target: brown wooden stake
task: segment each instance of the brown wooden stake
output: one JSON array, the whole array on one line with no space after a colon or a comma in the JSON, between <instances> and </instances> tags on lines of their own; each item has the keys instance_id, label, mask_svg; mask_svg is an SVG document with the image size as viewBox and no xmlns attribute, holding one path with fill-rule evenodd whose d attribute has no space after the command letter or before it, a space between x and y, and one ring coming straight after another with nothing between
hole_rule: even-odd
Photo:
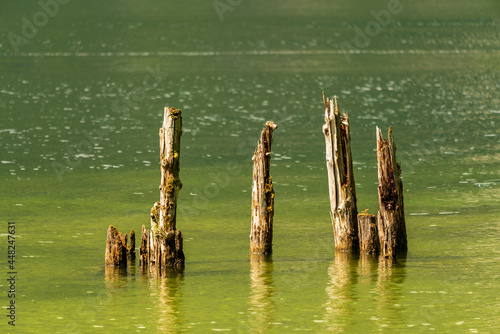
<instances>
[{"instance_id":1,"label":"brown wooden stake","mask_svg":"<svg viewBox=\"0 0 500 334\"><path fill-rule=\"evenodd\" d=\"M359 249L356 196L350 144L350 129L348 115L340 115L336 97L332 100L327 99L323 93L324 106L325 110L325 123L323 126L323 132L325 136L326 148L326 156L331 212L334 233L335 247L335 251L354 251Z\"/></svg>"},{"instance_id":2,"label":"brown wooden stake","mask_svg":"<svg viewBox=\"0 0 500 334\"><path fill-rule=\"evenodd\" d=\"M127 253L127 259L130 261L135 261L136 257L135 244L135 231L133 230L131 230L130 235L130 245L128 246Z\"/></svg>"},{"instance_id":3,"label":"brown wooden stake","mask_svg":"<svg viewBox=\"0 0 500 334\"><path fill-rule=\"evenodd\" d=\"M260 141L255 151L253 158L252 211L250 241L250 252L256 254L272 254L273 225L274 205L274 193L270 171L270 164L271 146L273 138L273 131L278 127L275 123L268 121L265 128L262 132Z\"/></svg>"},{"instance_id":4,"label":"brown wooden stake","mask_svg":"<svg viewBox=\"0 0 500 334\"><path fill-rule=\"evenodd\" d=\"M160 142L161 179L160 188L160 201L155 203L151 211L151 230L149 231L143 226L141 239L140 256L142 266L154 266L158 268L166 268L183 267L185 259L183 251L183 240L182 233L176 229L176 223L177 201L178 193L182 187L179 177L180 163L179 165L180 149L180 141L182 130L182 122L181 111L178 109L165 107L164 112L164 118L163 125L159 132Z\"/></svg>"},{"instance_id":5,"label":"brown wooden stake","mask_svg":"<svg viewBox=\"0 0 500 334\"><path fill-rule=\"evenodd\" d=\"M147 267L148 263L149 263L148 258L149 260L149 233L145 226L143 224L142 228L141 239L141 243L139 251L140 257L139 255L139 260L141 267Z\"/></svg>"},{"instance_id":6,"label":"brown wooden stake","mask_svg":"<svg viewBox=\"0 0 500 334\"><path fill-rule=\"evenodd\" d=\"M135 259L135 233L132 229L131 234L131 240L130 247L127 243L127 234L121 234L119 230L111 224L107 231L107 235L105 255L105 262L106 266L127 267L127 259L131 260Z\"/></svg>"},{"instance_id":7,"label":"brown wooden stake","mask_svg":"<svg viewBox=\"0 0 500 334\"><path fill-rule=\"evenodd\" d=\"M396 147L393 136L392 127L389 127L387 140L383 139L381 130L377 127L377 144L378 178L379 182L378 189L379 207L378 218L378 230L380 243L381 255L387 258L396 258L396 252L407 252L407 239L405 221L403 197L403 190L401 178L401 167L396 161Z\"/></svg>"},{"instance_id":8,"label":"brown wooden stake","mask_svg":"<svg viewBox=\"0 0 500 334\"><path fill-rule=\"evenodd\" d=\"M359 236L360 252L368 254L377 254L379 250L379 237L377 227L377 219L375 215L367 214L368 213L358 214L358 228Z\"/></svg>"}]
</instances>

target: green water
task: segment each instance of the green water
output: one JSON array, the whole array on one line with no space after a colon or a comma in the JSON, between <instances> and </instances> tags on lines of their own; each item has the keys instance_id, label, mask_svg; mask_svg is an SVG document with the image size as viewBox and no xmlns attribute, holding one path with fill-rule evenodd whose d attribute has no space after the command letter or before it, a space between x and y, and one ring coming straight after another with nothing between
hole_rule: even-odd
<instances>
[{"instance_id":1,"label":"green water","mask_svg":"<svg viewBox=\"0 0 500 334\"><path fill-rule=\"evenodd\" d=\"M334 4L330 1L234 1L218 13L211 1L149 1L70 1L52 8L49 17L36 2L3 1L0 5L0 161L1 257L0 290L2 294L1 332L21 333L158 332L284 332L299 331L364 333L377 332L495 333L500 331L499 172L500 5L494 1L402 1L393 9L394 1L357 1ZM342 110L349 113L359 210L377 211L377 178L374 127L393 128L402 167L409 254L394 267L370 258L334 253L324 155L322 91L337 96ZM149 224L149 209L159 198L158 133L165 105L182 108L184 129L181 154L181 179L184 185L180 195L177 227L183 232L186 263L184 273L161 279L150 279L131 266L126 276L105 275L104 260L106 229L111 223L124 232ZM252 153L266 120L277 122L271 168L276 192L273 258L269 263L249 262L249 243ZM8 222L16 222L16 327L8 326L7 242ZM371 36L359 37L356 29L366 29ZM34 33L25 21L39 24Z\"/></svg>"}]
</instances>

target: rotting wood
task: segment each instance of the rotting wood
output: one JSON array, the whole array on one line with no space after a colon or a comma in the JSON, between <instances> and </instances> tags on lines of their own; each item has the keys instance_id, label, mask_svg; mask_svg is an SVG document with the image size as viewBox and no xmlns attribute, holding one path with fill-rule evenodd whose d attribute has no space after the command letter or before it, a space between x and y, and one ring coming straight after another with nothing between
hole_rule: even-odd
<instances>
[{"instance_id":1,"label":"rotting wood","mask_svg":"<svg viewBox=\"0 0 500 334\"><path fill-rule=\"evenodd\" d=\"M135 244L135 231L133 230L131 230L130 235L130 244L127 249L127 259L130 261L135 261L136 257Z\"/></svg>"},{"instance_id":2,"label":"rotting wood","mask_svg":"<svg viewBox=\"0 0 500 334\"><path fill-rule=\"evenodd\" d=\"M335 251L355 251L359 250L358 229L356 196L350 144L350 128L348 114L340 115L339 109L336 97L332 100L325 97L323 92L323 97L325 112L325 123L323 126L323 132L325 136L326 150L326 157L332 221L334 233Z\"/></svg>"},{"instance_id":3,"label":"rotting wood","mask_svg":"<svg viewBox=\"0 0 500 334\"><path fill-rule=\"evenodd\" d=\"M272 254L274 204L274 192L270 170L270 164L271 146L273 138L273 131L278 127L275 123L268 121L265 128L262 132L260 141L259 141L253 157L252 209L250 241L250 252L256 254Z\"/></svg>"},{"instance_id":4,"label":"rotting wood","mask_svg":"<svg viewBox=\"0 0 500 334\"><path fill-rule=\"evenodd\" d=\"M143 225L141 239L140 254L141 266L146 266L160 268L179 268L183 267L185 259L183 249L183 239L181 231L176 229L176 223L177 201L178 193L182 187L179 177L180 166L179 162L180 154L180 140L182 132L182 120L181 111L178 109L165 107L164 112L164 119L162 127L159 132L160 140L160 161L161 169L160 200L153 205L150 216L151 220L151 229L148 231Z\"/></svg>"},{"instance_id":5,"label":"rotting wood","mask_svg":"<svg viewBox=\"0 0 500 334\"><path fill-rule=\"evenodd\" d=\"M379 250L379 238L377 226L377 220L376 216L366 213L358 214L358 234L359 238L360 252L368 254L377 254Z\"/></svg>"},{"instance_id":6,"label":"rotting wood","mask_svg":"<svg viewBox=\"0 0 500 334\"><path fill-rule=\"evenodd\" d=\"M396 258L396 253L407 252L407 240L404 209L403 194L403 190L401 178L401 167L396 161L396 147L393 136L392 127L389 127L388 134L388 139L384 140L381 130L377 127L377 145L378 177L379 183L378 187L379 209L377 220L380 245L381 255L387 258Z\"/></svg>"},{"instance_id":7,"label":"rotting wood","mask_svg":"<svg viewBox=\"0 0 500 334\"><path fill-rule=\"evenodd\" d=\"M144 224L142 227L141 240L141 242L139 252L139 261L141 266L147 267L148 263L149 255L149 233Z\"/></svg>"},{"instance_id":8,"label":"rotting wood","mask_svg":"<svg viewBox=\"0 0 500 334\"><path fill-rule=\"evenodd\" d=\"M131 260L135 259L135 233L133 229L131 232L131 241L129 246L127 243L127 234L122 234L117 228L110 224L107 231L107 235L105 255L105 262L106 266L127 267L127 259Z\"/></svg>"}]
</instances>

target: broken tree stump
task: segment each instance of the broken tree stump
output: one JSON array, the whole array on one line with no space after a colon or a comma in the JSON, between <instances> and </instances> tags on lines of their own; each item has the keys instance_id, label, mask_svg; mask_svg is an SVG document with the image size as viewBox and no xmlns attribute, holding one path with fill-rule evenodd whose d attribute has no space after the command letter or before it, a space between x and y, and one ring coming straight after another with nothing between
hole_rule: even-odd
<instances>
[{"instance_id":1,"label":"broken tree stump","mask_svg":"<svg viewBox=\"0 0 500 334\"><path fill-rule=\"evenodd\" d=\"M273 138L273 131L278 127L275 123L268 121L265 128L261 134L261 138L255 151L253 158L252 210L251 222L250 245L250 252L256 254L272 254L273 225L274 205L274 193L270 171L270 164L271 146Z\"/></svg>"},{"instance_id":2,"label":"broken tree stump","mask_svg":"<svg viewBox=\"0 0 500 334\"><path fill-rule=\"evenodd\" d=\"M130 235L130 245L127 250L127 259L130 261L135 261L136 257L135 244L135 231L133 230L131 230Z\"/></svg>"},{"instance_id":3,"label":"broken tree stump","mask_svg":"<svg viewBox=\"0 0 500 334\"><path fill-rule=\"evenodd\" d=\"M378 187L379 209L377 220L378 220L378 230L380 243L381 255L387 258L396 258L396 252L407 252L407 239L405 221L403 197L403 190L401 178L401 167L396 161L396 147L393 136L392 127L389 127L387 140L383 139L381 130L377 126L377 145L378 177L379 183Z\"/></svg>"},{"instance_id":4,"label":"broken tree stump","mask_svg":"<svg viewBox=\"0 0 500 334\"><path fill-rule=\"evenodd\" d=\"M183 249L183 240L182 233L176 229L176 217L178 193L182 187L179 177L180 165L179 161L180 155L180 140L182 132L182 122L181 111L178 109L165 107L164 112L164 119L162 127L159 132L160 142L161 179L160 188L160 201L155 203L150 213L151 223L151 229L148 231L143 225L141 239L140 254L141 266L146 266L160 268L179 268L183 266L185 259Z\"/></svg>"},{"instance_id":5,"label":"broken tree stump","mask_svg":"<svg viewBox=\"0 0 500 334\"><path fill-rule=\"evenodd\" d=\"M377 254L379 250L379 238L377 226L377 220L376 216L364 212L358 215L358 232L360 252L368 254Z\"/></svg>"},{"instance_id":6,"label":"broken tree stump","mask_svg":"<svg viewBox=\"0 0 500 334\"><path fill-rule=\"evenodd\" d=\"M354 251L359 250L356 194L352 163L350 143L350 131L349 120L347 114L340 115L339 109L336 97L332 100L325 97L323 92L324 107L325 109L325 123L323 126L323 132L325 136L326 150L326 158L330 200L332 222L334 231L335 251Z\"/></svg>"},{"instance_id":7,"label":"broken tree stump","mask_svg":"<svg viewBox=\"0 0 500 334\"><path fill-rule=\"evenodd\" d=\"M107 231L107 235L105 255L105 262L106 266L127 267L127 259L134 260L135 258L135 234L134 230L131 230L130 237L130 245L127 245L127 234L121 234L119 230L111 224Z\"/></svg>"}]
</instances>

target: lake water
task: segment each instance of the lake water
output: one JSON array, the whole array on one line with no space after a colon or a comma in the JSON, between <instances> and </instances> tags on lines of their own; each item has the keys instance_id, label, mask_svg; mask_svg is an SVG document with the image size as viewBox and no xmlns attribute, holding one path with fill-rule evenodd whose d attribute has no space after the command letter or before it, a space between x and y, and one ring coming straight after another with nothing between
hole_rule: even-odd
<instances>
[{"instance_id":1,"label":"lake water","mask_svg":"<svg viewBox=\"0 0 500 334\"><path fill-rule=\"evenodd\" d=\"M376 332L496 333L500 331L500 209L500 119L500 3L493 1L357 1L338 3L330 1L189 1L64 1L41 4L12 1L0 3L0 111L0 185L1 235L0 240L2 309L1 332L21 333L160 332L205 332L217 331L269 333L298 331L363 333ZM341 110L349 112L358 210L378 211L375 126L386 130L392 124L402 169L409 253L393 266L373 258L334 252L329 206L323 134L323 89L329 97L337 94ZM111 223L124 233L149 225L149 209L159 198L159 135L164 105L183 109L183 127L178 228L184 233L185 271L162 279L150 279L132 265L125 276L110 275L104 269L105 232ZM266 119L276 122L271 171L275 188L274 254L270 262L250 262L249 248L252 154ZM16 222L16 327L7 324L9 299L8 222Z\"/></svg>"}]
</instances>

